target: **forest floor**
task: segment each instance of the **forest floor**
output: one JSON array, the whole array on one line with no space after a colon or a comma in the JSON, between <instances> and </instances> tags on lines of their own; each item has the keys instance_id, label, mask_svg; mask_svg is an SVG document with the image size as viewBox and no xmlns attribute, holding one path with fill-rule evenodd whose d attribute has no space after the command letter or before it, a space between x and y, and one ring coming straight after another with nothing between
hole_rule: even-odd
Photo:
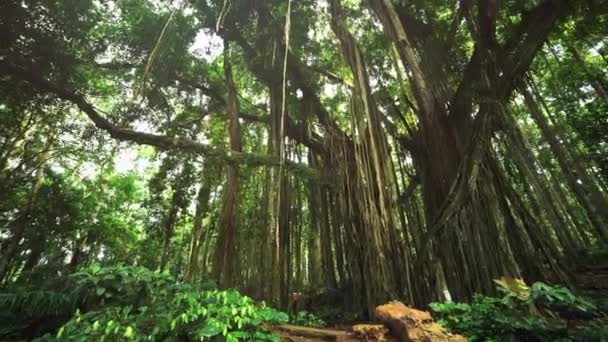
<instances>
[{"instance_id":1,"label":"forest floor","mask_svg":"<svg viewBox=\"0 0 608 342\"><path fill-rule=\"evenodd\" d=\"M341 324L336 326L316 328L292 325L279 325L272 330L281 337L282 341L289 341L293 342L302 341L336 341L343 342L366 341L386 341L388 342L399 341L399 339L389 334L387 329L381 324L373 323L363 323L351 325Z\"/></svg>"},{"instance_id":2,"label":"forest floor","mask_svg":"<svg viewBox=\"0 0 608 342\"><path fill-rule=\"evenodd\" d=\"M274 332L280 335L283 341L360 341L361 339L356 336L352 330L345 327L340 329L328 328L315 328L291 325L281 325L274 328Z\"/></svg>"},{"instance_id":3,"label":"forest floor","mask_svg":"<svg viewBox=\"0 0 608 342\"><path fill-rule=\"evenodd\" d=\"M292 325L278 325L273 328L274 332L280 335L283 341L396 341L404 340L413 341L448 341L461 342L467 340L463 336L451 334L433 320L429 312L411 308L400 302L393 301L376 307L374 315L378 322L374 323L367 323L353 322L348 324L344 323L332 327L322 328L315 328Z\"/></svg>"},{"instance_id":4,"label":"forest floor","mask_svg":"<svg viewBox=\"0 0 608 342\"><path fill-rule=\"evenodd\" d=\"M399 341L399 339L389 334L387 329L383 325L376 323L370 323L352 322L347 324L343 322L338 324L316 328L286 324L273 327L272 331L279 335L283 341L340 341L344 342L353 341L372 341L376 340L389 341ZM575 275L576 286L581 290L588 289L587 295L596 299L607 301L608 296L608 262L604 261L601 262L595 261L581 267ZM374 338L375 333L382 335L379 339ZM581 322L572 321L573 326ZM414 310L417 313L423 313L422 311ZM581 323L587 323L585 320Z\"/></svg>"}]
</instances>

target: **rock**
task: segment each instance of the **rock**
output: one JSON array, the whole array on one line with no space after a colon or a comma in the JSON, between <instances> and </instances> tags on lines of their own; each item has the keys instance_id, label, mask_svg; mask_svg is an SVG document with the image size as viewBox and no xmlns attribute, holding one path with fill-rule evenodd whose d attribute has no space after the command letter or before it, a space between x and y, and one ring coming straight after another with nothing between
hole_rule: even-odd
<instances>
[{"instance_id":1,"label":"rock","mask_svg":"<svg viewBox=\"0 0 608 342\"><path fill-rule=\"evenodd\" d=\"M377 307L375 311L376 318L390 329L391 334L400 341L404 342L411 341L417 342L444 341L457 342L468 341L465 337L448 333L445 329L435 322L429 312L410 308L400 302L395 301Z\"/></svg>"},{"instance_id":2,"label":"rock","mask_svg":"<svg viewBox=\"0 0 608 342\"><path fill-rule=\"evenodd\" d=\"M352 327L353 332L360 338L364 341L380 341L382 342L387 341L388 328L381 324L357 324Z\"/></svg>"}]
</instances>

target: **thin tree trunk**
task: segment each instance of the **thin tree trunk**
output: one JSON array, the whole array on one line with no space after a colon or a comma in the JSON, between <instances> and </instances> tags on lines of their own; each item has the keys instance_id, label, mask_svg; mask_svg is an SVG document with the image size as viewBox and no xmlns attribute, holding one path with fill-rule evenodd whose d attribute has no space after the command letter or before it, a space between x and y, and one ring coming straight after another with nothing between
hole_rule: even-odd
<instances>
[{"instance_id":1,"label":"thin tree trunk","mask_svg":"<svg viewBox=\"0 0 608 342\"><path fill-rule=\"evenodd\" d=\"M197 203L193 223L191 248L186 276L186 280L191 281L197 276L200 271L200 267L199 263L200 257L200 250L203 243L204 233L203 220L209 209L209 202L211 190L212 176L208 170L209 166L206 166L203 172L203 179L197 195Z\"/></svg>"},{"instance_id":2,"label":"thin tree trunk","mask_svg":"<svg viewBox=\"0 0 608 342\"><path fill-rule=\"evenodd\" d=\"M591 81L591 85L595 91L597 96L608 105L608 94L605 89L602 83L594 74L586 64L584 60L574 45L569 45L568 48L573 54L575 60L579 65L585 72Z\"/></svg>"},{"instance_id":3,"label":"thin tree trunk","mask_svg":"<svg viewBox=\"0 0 608 342\"><path fill-rule=\"evenodd\" d=\"M226 185L224 191L224 200L218 240L216 246L214 267L216 276L220 287L225 288L231 287L236 284L237 272L236 264L239 260L238 249L236 245L238 240L239 204L240 183L239 178L239 170L237 165L233 164L227 166L227 176ZM224 75L228 91L227 108L227 113L228 119L227 124L229 135L230 150L234 152L241 152L242 148L240 125L238 116L239 110L236 88L233 79L230 57L230 47L228 41L224 40Z\"/></svg>"},{"instance_id":4,"label":"thin tree trunk","mask_svg":"<svg viewBox=\"0 0 608 342\"><path fill-rule=\"evenodd\" d=\"M166 267L169 260L170 252L170 244L172 239L179 210L178 204L180 195L180 189L173 190L172 198L169 210L165 218L163 226L163 237L161 257L160 262L159 269L164 271Z\"/></svg>"},{"instance_id":5,"label":"thin tree trunk","mask_svg":"<svg viewBox=\"0 0 608 342\"><path fill-rule=\"evenodd\" d=\"M549 144L553 153L561 168L570 188L576 196L579 202L586 210L588 216L597 231L604 241L608 241L608 231L606 227L608 220L608 205L603 195L597 191L594 183L580 164L572 161L569 153L560 143L556 134L547 122L537 103L527 89L523 89L522 92L524 96L526 104L532 117L539 127L545 139Z\"/></svg>"},{"instance_id":6,"label":"thin tree trunk","mask_svg":"<svg viewBox=\"0 0 608 342\"><path fill-rule=\"evenodd\" d=\"M19 245L32 218L31 216L34 208L38 192L42 184L44 169L45 168L50 156L50 149L54 141L54 137L50 136L47 140L44 147L33 178L27 202L24 208L19 212L18 216L14 221L12 235L5 251L2 251L2 257L0 261L0 282L4 281L9 269L9 267L13 262L19 251Z\"/></svg>"}]
</instances>

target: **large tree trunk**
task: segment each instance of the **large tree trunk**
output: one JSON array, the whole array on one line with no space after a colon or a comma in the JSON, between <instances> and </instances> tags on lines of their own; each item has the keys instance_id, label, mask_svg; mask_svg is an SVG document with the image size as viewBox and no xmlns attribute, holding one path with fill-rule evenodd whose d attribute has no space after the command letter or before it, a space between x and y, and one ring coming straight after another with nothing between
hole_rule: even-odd
<instances>
[{"instance_id":1,"label":"large tree trunk","mask_svg":"<svg viewBox=\"0 0 608 342\"><path fill-rule=\"evenodd\" d=\"M393 185L393 167L388 148L387 138L381 124L381 115L372 93L365 59L354 36L349 31L344 20L340 0L332 0L330 3L332 28L339 40L342 53L354 77L352 121L353 137L336 145L343 160L334 166L345 173L341 177L344 181L344 193L336 195L348 198L344 203L352 202L353 210L340 215L353 225L344 230L352 233L357 242L350 246L344 248L350 255L346 259L350 261L349 274L359 279L358 290L353 295L358 295L361 290L361 307L366 308L371 317L375 305L396 296L402 297L407 284L399 284L402 264L395 240L395 235L397 230L393 215L396 196ZM341 250L337 249L337 260L342 264ZM340 229L340 225L335 219L333 229ZM334 239L339 246L340 235L336 234Z\"/></svg>"},{"instance_id":2,"label":"large tree trunk","mask_svg":"<svg viewBox=\"0 0 608 342\"><path fill-rule=\"evenodd\" d=\"M558 19L565 11L563 4L547 1L539 5L525 16L514 39L506 43L504 49L498 49L495 37L497 9L495 1L480 2L477 16L474 20L468 8L464 8L476 45L471 60L463 74L457 89L451 92L440 61L430 55L443 52L427 48L434 45L433 38L421 37L415 30L417 23L409 19L406 13L401 13L390 0L368 2L383 24L385 32L394 43L403 67L407 70L417 104L418 130L413 133L412 157L421 181L427 225L427 230L417 251L417 272L426 267L437 268L436 282L442 283L445 275L447 286L456 299L464 299L476 292L491 292L493 288L492 280L506 273L517 275L522 267L539 261L532 253L512 255L519 246L505 244L514 229L533 238L532 248L548 251L541 259L557 273L562 273L552 260L561 254L544 246L547 242L537 238L543 230L522 202L515 203L507 182L495 183L505 177L502 168L496 166L496 157L491 144L491 140L511 94L514 82L522 77L533 57ZM438 255L441 267L435 267L431 255ZM525 276L534 276L526 272Z\"/></svg>"},{"instance_id":3,"label":"large tree trunk","mask_svg":"<svg viewBox=\"0 0 608 342\"><path fill-rule=\"evenodd\" d=\"M396 74L408 76L416 104L402 100L417 112L418 128L406 125L411 138L403 143L404 148L410 150L421 185L422 196L406 202L407 218L395 214L397 196L391 154L388 147L383 118L372 95L364 57L343 19L339 0L331 0L332 28L340 42L341 52L353 75L351 129L348 133L343 132L323 105L315 82L311 82L306 64L286 49L283 33L270 11L268 2L256 2L255 8L260 17L255 48L251 47L242 34L234 37L246 53L249 69L270 88L271 127L269 151L283 158L278 151L285 135L277 134L280 119L286 119L289 136L310 148L318 170L331 170L332 186L320 186L314 196L320 204L318 223L321 238L320 255L325 284L349 288L359 300L357 308L370 308L391 297L417 296L417 302L425 302L450 290L458 300L479 291L492 292L492 279L504 275L533 275L535 271L544 269L559 270L554 260L561 252L540 237L550 229L527 209L528 203L517 196L499 161L506 157L496 153L491 142L514 85L528 68L532 58L566 8L561 2L545 1L526 13L511 39L499 49L495 38L497 9L495 0L479 5L478 18L473 18L469 8L463 9L477 45L468 65L462 75L449 74L444 66L445 59L432 56L448 51L436 43L412 33L414 25L403 25L408 13L397 13L391 0L381 0L368 2L381 21L405 72ZM283 175L271 169L269 197L271 237L268 242L273 248L272 298L279 304L286 287L285 280L278 273L286 269L281 261L286 254L284 240L289 230L279 220L285 215L281 204ZM322 138L309 131L295 132L281 100L283 87L277 83L278 65L285 57L286 52L288 87L292 93L299 89L306 125L307 116L315 116L324 133ZM412 240L417 266L408 267L414 274L402 276L405 256L399 245ZM416 279L420 273L425 280L424 285L411 284L408 279ZM416 223L414 229L398 226L409 220ZM526 249L521 251L517 244L524 242Z\"/></svg>"}]
</instances>

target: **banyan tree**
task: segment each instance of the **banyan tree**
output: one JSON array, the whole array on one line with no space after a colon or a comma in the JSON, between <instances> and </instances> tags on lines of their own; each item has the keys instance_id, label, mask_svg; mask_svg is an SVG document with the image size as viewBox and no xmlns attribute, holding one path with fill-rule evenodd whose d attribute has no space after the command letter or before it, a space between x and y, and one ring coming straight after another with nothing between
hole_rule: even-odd
<instances>
[{"instance_id":1,"label":"banyan tree","mask_svg":"<svg viewBox=\"0 0 608 342\"><path fill-rule=\"evenodd\" d=\"M586 66L585 55L597 43L592 32L586 35L590 41L579 43L572 32L586 25L589 32L601 26L608 5L604 1L548 0L535 1L459 0L206 0L179 1L154 8L126 0L109 3L92 2L80 10L92 17L95 11L115 9L117 18L99 23L92 20L65 32L53 28L54 22L69 19L54 16L52 5L37 11L9 1L0 6L15 19L6 21L0 59L0 78L47 101L60 101L73 116L82 113L98 128L116 140L151 146L168 153L193 156L183 174L196 167L203 170L194 195L174 190L175 208L195 204L190 240L178 248L184 277L191 280L210 270L223 288L235 287L257 298L286 307L289 293L311 287L340 289L350 310L366 311L392 298L418 305L445 298L465 299L478 292L493 292L493 279L503 276L553 280L568 284L572 281L572 257L581 249L608 241L608 202L605 167L586 154L594 148L579 134L563 127L564 113L573 109L565 106L558 78L539 71L542 62L557 70L560 57L572 50L581 69L589 73L589 102L606 109L606 80ZM84 75L104 73L118 82L128 83L125 101L111 97L104 84L83 81ZM24 233L17 225L0 266L0 277L6 276ZM162 268L168 267L170 239L174 233L175 210L165 226ZM189 47L198 40L214 41L212 57L200 58ZM220 119L224 139L208 139L211 129L203 124L209 115ZM121 20L134 17L146 22L153 32L138 32L136 20L120 27ZM194 119L180 124L177 108L187 108ZM48 28L32 25L35 16L48 17ZM218 207L215 224L203 224L203 218ZM162 124L164 115L177 125ZM71 38L90 34L90 40Z\"/></svg>"}]
</instances>

